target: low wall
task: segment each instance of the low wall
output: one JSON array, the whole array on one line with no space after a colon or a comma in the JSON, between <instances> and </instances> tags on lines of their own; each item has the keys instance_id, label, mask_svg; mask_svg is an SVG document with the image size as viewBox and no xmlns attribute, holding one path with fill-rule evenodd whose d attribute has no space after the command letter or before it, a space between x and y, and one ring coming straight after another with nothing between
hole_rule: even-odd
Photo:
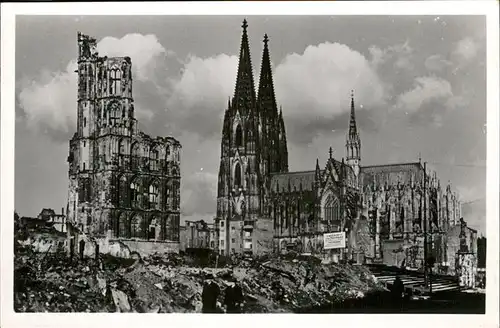
<instances>
[{"instance_id":1,"label":"low wall","mask_svg":"<svg viewBox=\"0 0 500 328\"><path fill-rule=\"evenodd\" d=\"M66 244L66 237L54 234L44 233L33 233L25 240L19 240L19 243L24 246L31 246L35 252L45 253L49 252L50 253L55 253L59 251L63 251Z\"/></svg>"},{"instance_id":2,"label":"low wall","mask_svg":"<svg viewBox=\"0 0 500 328\"><path fill-rule=\"evenodd\" d=\"M136 252L143 257L157 253L179 253L179 242L161 241L131 240L122 239L98 238L90 238L84 235L78 235L76 238L74 253L78 255L80 247L80 242L84 241L84 256L94 258L96 253L96 246L99 246L99 254L108 254L116 257L125 258L129 258L131 253Z\"/></svg>"},{"instance_id":3,"label":"low wall","mask_svg":"<svg viewBox=\"0 0 500 328\"><path fill-rule=\"evenodd\" d=\"M151 241L129 240L120 240L120 242L127 246L131 252L138 252L142 256L151 255L155 253L179 253L180 246L179 242L165 241Z\"/></svg>"}]
</instances>

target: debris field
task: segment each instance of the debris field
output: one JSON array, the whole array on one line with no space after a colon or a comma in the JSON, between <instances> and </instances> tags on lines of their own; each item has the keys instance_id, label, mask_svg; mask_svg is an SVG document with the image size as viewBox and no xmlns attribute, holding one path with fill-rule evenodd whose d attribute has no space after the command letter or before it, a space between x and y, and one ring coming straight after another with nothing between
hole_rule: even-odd
<instances>
[{"instance_id":1,"label":"debris field","mask_svg":"<svg viewBox=\"0 0 500 328\"><path fill-rule=\"evenodd\" d=\"M65 253L35 253L27 246L17 246L14 262L15 278L14 306L17 312L125 312L148 313L200 313L202 309L201 297L204 280L212 277L222 290L218 300L221 314L226 281L231 280L237 281L243 289L244 297L243 313L290 313L302 311L307 308L322 307L362 298L368 293L383 289L365 267L346 264L322 264L315 258L295 255L232 259L228 261L212 261L202 264L193 257L176 254L156 254L147 258L136 255L128 260L101 254L99 260L84 258L68 258Z\"/></svg>"}]
</instances>

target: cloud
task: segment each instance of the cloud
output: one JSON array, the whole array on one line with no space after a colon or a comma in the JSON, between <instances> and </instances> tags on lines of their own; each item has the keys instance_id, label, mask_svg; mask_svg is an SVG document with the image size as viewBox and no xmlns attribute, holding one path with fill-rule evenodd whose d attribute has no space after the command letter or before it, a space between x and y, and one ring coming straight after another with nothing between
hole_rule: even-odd
<instances>
[{"instance_id":1,"label":"cloud","mask_svg":"<svg viewBox=\"0 0 500 328\"><path fill-rule=\"evenodd\" d=\"M61 72L52 73L46 70L42 72L37 81L26 82L22 84L22 89L18 95L18 103L26 115L27 122L30 127L41 128L49 128L67 133L72 129L75 124L76 114L76 93L77 87L75 70L77 67L76 60L72 60L67 66L65 71Z\"/></svg>"},{"instance_id":2,"label":"cloud","mask_svg":"<svg viewBox=\"0 0 500 328\"><path fill-rule=\"evenodd\" d=\"M437 55L432 55L428 57L425 61L425 67L430 71L437 71L437 72L441 71L448 66L451 66L453 63L450 61L445 59L442 55L436 54Z\"/></svg>"},{"instance_id":3,"label":"cloud","mask_svg":"<svg viewBox=\"0 0 500 328\"><path fill-rule=\"evenodd\" d=\"M120 39L113 37L104 37L98 44L97 49L100 55L111 57L128 56L131 58L133 67L135 72L135 78L141 81L145 81L150 80L156 69L156 61L163 56L169 55L173 55L172 51L167 51L159 42L156 36L152 34L145 35L135 33L131 34L128 34Z\"/></svg>"},{"instance_id":4,"label":"cloud","mask_svg":"<svg viewBox=\"0 0 500 328\"><path fill-rule=\"evenodd\" d=\"M305 127L316 121L324 123L319 125L320 129L334 129L331 125L334 119L350 110L350 90L354 89L357 106L367 109L381 106L385 101L385 89L377 74L372 68L368 60L361 54L345 45L336 43L323 43L316 46L308 46L302 54L288 54L276 68L275 73L275 86L277 99L283 106L283 112L288 122L294 122L292 135L303 132Z\"/></svg>"},{"instance_id":5,"label":"cloud","mask_svg":"<svg viewBox=\"0 0 500 328\"><path fill-rule=\"evenodd\" d=\"M384 87L368 61L363 55L342 44L323 43L316 46L308 46L302 54L288 54L276 67L274 76L276 95L283 109L288 124L299 122L299 126L291 126L295 139L310 142L312 136L298 135L299 131L312 124L321 129L332 129L334 119L350 110L350 90L355 89L357 105L370 104L371 108L384 104ZM180 77L171 81L172 92L167 101L167 111L170 116L169 121L176 122L169 127L175 129L188 130L206 137L219 136L224 111L228 98L233 95L238 62L237 57L221 54L209 58L189 57ZM258 83L258 75L254 74L256 83Z\"/></svg>"},{"instance_id":6,"label":"cloud","mask_svg":"<svg viewBox=\"0 0 500 328\"><path fill-rule=\"evenodd\" d=\"M166 106L171 128L180 131L189 131L205 137L211 137L215 134L219 135L224 111L227 107L228 98L233 95L238 61L237 57L224 54L220 54L214 57L204 58L190 55L185 63L181 75L177 78L171 79L171 92L166 102Z\"/></svg>"},{"instance_id":7,"label":"cloud","mask_svg":"<svg viewBox=\"0 0 500 328\"><path fill-rule=\"evenodd\" d=\"M72 59L68 64L65 70L56 72L43 71L38 77L29 82L22 83L18 96L19 107L25 112L27 124L32 127L44 130L48 129L56 133L63 134L66 139L70 136L75 129L76 121L76 106L77 76L75 72L77 68L76 59ZM169 54L158 41L154 35L129 34L120 39L107 36L96 45L101 56L128 56L132 59L134 83L134 87L153 78L158 64L162 62L162 56ZM139 100L136 111L138 118L148 119L152 117L152 110L146 106L141 106L141 101Z\"/></svg>"},{"instance_id":8,"label":"cloud","mask_svg":"<svg viewBox=\"0 0 500 328\"><path fill-rule=\"evenodd\" d=\"M165 73L172 65L167 61L176 55L162 47L154 35L129 34L121 38L105 37L97 44L100 55L131 57L134 73L134 95L136 106L137 118L143 121L151 121L155 131L166 126L170 134L179 134L187 130L204 137L219 136L224 111L229 97L233 95L238 61L237 57L223 54L203 59L191 54L180 66L180 74ZM377 74L363 55L342 44L323 43L316 46L308 46L302 54L288 54L276 68L275 73L276 94L284 109L287 121L302 122L291 130L301 131L315 122L326 119L321 125L328 129L336 117L349 111L349 96L351 88L356 91L356 105L371 104L364 109L378 107L384 103L385 89ZM76 84L75 63L73 60L65 71L49 74L49 79L41 77L23 88L19 94L19 102L30 123L41 126L45 125L63 132L67 138L74 129L76 117ZM305 136L304 142L310 141L310 137Z\"/></svg>"},{"instance_id":9,"label":"cloud","mask_svg":"<svg viewBox=\"0 0 500 328\"><path fill-rule=\"evenodd\" d=\"M369 50L371 57L371 64L374 68L378 69L382 68L387 65L388 66L399 69L414 69L411 58L413 53L413 48L409 44L409 40L404 43L399 43L388 47L384 49L382 49L374 45L369 48Z\"/></svg>"},{"instance_id":10,"label":"cloud","mask_svg":"<svg viewBox=\"0 0 500 328\"><path fill-rule=\"evenodd\" d=\"M410 113L416 112L429 102L443 99L447 100L453 96L451 84L444 79L433 76L425 76L416 78L412 89L404 93L399 95L396 104L397 109Z\"/></svg>"},{"instance_id":11,"label":"cloud","mask_svg":"<svg viewBox=\"0 0 500 328\"><path fill-rule=\"evenodd\" d=\"M466 60L470 60L472 59L477 55L478 51L478 45L472 38L468 37L466 37L458 42L454 51L454 54Z\"/></svg>"}]
</instances>

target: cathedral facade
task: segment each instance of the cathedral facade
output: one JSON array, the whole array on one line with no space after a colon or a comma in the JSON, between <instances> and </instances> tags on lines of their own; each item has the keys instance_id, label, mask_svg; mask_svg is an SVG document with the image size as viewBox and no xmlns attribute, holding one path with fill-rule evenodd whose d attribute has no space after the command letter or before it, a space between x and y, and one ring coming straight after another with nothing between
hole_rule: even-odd
<instances>
[{"instance_id":1,"label":"cathedral facade","mask_svg":"<svg viewBox=\"0 0 500 328\"><path fill-rule=\"evenodd\" d=\"M221 158L219 171L216 225L218 234L218 250L220 254L294 251L317 255L323 258L340 258L363 262L368 260L397 265L418 266L422 265L424 234L428 239L427 250L440 266L446 267L447 232L461 217L460 202L450 186L442 187L435 173L429 174L421 162L368 166L361 165L361 139L356 122L354 94L351 98L345 157L336 158L331 147L325 164L311 162L311 171L289 172L286 134L282 109L278 110L274 90L268 41L265 35L258 94L255 93L246 22L244 21L237 77L234 96L228 103L224 118L221 147ZM339 249L325 249L325 233L344 233L346 247Z\"/></svg>"},{"instance_id":2,"label":"cathedral facade","mask_svg":"<svg viewBox=\"0 0 500 328\"><path fill-rule=\"evenodd\" d=\"M130 57L100 57L96 50L96 40L88 36L78 33L78 57L77 130L70 142L70 149L68 158L69 168L69 188L67 209L68 219L80 231L90 236L105 237L122 241L151 241L178 244L179 240L180 208L180 143L173 137L151 137L138 129L132 92L132 63Z\"/></svg>"}]
</instances>

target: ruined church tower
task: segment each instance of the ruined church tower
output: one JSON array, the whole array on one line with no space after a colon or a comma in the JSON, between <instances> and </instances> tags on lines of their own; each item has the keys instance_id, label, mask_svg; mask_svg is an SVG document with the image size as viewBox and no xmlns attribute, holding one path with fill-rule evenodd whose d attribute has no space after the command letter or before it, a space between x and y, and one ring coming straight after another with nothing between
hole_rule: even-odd
<instances>
[{"instance_id":1,"label":"ruined church tower","mask_svg":"<svg viewBox=\"0 0 500 328\"><path fill-rule=\"evenodd\" d=\"M67 209L69 222L78 230L92 237L117 239L143 249L150 249L151 243L162 242L163 249L173 249L177 246L179 239L180 205L180 142L171 136L154 138L139 130L135 113L132 92L132 60L128 57L102 57L98 55L96 39L78 32L78 59L77 130L70 142L68 161L69 165L69 185Z\"/></svg>"},{"instance_id":2,"label":"ruined church tower","mask_svg":"<svg viewBox=\"0 0 500 328\"><path fill-rule=\"evenodd\" d=\"M267 35L265 36L258 95L256 95L247 29L248 23L244 20L235 90L233 98L229 100L224 117L221 146L221 155L218 180L217 209L216 223L219 228L219 239L218 250L224 254L246 252L252 252L252 230L253 224L266 210L266 191L270 185L270 174L274 172L288 172L288 157L283 119L278 112L275 98Z\"/></svg>"}]
</instances>

